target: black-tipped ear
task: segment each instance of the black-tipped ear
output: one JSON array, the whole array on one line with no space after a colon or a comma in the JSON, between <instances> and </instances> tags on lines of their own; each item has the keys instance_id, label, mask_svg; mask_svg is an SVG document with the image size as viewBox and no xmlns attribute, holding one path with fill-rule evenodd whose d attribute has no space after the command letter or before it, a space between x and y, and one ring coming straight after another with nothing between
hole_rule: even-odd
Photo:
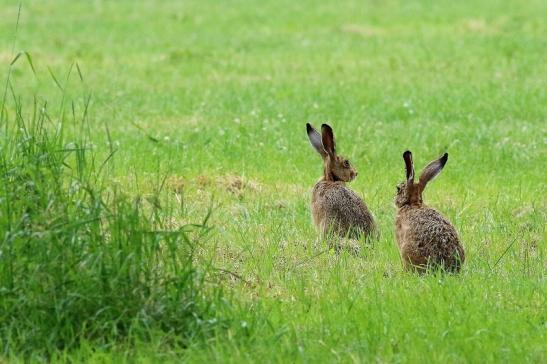
<instances>
[{"instance_id":1,"label":"black-tipped ear","mask_svg":"<svg viewBox=\"0 0 547 364\"><path fill-rule=\"evenodd\" d=\"M336 154L335 143L335 141L333 131L331 127L327 124L322 124L321 128L322 134L322 143L324 148L328 154L332 157Z\"/></svg>"},{"instance_id":2,"label":"black-tipped ear","mask_svg":"<svg viewBox=\"0 0 547 364\"><path fill-rule=\"evenodd\" d=\"M314 148L322 157L326 157L327 155L322 143L322 138L318 131L309 123L306 123L306 127L308 136L311 144Z\"/></svg>"},{"instance_id":3,"label":"black-tipped ear","mask_svg":"<svg viewBox=\"0 0 547 364\"><path fill-rule=\"evenodd\" d=\"M447 162L448 158L448 153L444 153L440 158L429 163L424 169L421 174L419 183L423 189L429 181L433 180L442 170Z\"/></svg>"},{"instance_id":4,"label":"black-tipped ear","mask_svg":"<svg viewBox=\"0 0 547 364\"><path fill-rule=\"evenodd\" d=\"M407 182L412 183L413 183L414 179L414 169L412 157L412 153L408 150L403 153L403 158L405 162L406 174Z\"/></svg>"}]
</instances>

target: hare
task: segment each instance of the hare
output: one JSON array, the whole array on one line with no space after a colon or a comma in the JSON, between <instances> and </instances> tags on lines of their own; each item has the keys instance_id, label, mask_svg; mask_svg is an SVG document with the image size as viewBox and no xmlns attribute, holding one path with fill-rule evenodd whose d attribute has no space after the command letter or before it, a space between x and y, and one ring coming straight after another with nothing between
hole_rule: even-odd
<instances>
[{"instance_id":1,"label":"hare","mask_svg":"<svg viewBox=\"0 0 547 364\"><path fill-rule=\"evenodd\" d=\"M332 233L338 236L358 239L363 236L368 239L376 234L376 226L372 215L363 200L355 193L344 185L357 177L357 172L347 159L336 154L335 141L332 128L326 124L321 125L321 135L308 123L306 123L307 133L311 144L322 157L324 166L324 175L314 186L312 194L311 208L313 221L316 227L322 235Z\"/></svg>"},{"instance_id":2,"label":"hare","mask_svg":"<svg viewBox=\"0 0 547 364\"><path fill-rule=\"evenodd\" d=\"M448 153L428 164L423 170L418 182L414 184L414 169L411 151L406 151L403 155L406 168L406 181L398 185L395 203L398 210L396 220L396 238L405 269L415 269L420 272L425 272L428 267L441 268L450 272L459 272L465 259L464 250L459 240L456 230L448 220L436 210L427 206L423 203L422 194L428 182L434 179L442 170L448 159Z\"/></svg>"}]
</instances>

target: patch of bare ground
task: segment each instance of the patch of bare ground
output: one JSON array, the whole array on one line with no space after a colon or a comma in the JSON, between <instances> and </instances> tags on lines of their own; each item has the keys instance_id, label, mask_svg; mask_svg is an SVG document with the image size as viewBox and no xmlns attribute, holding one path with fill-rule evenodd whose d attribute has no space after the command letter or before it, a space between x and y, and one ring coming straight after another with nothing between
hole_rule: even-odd
<instances>
[{"instance_id":1,"label":"patch of bare ground","mask_svg":"<svg viewBox=\"0 0 547 364\"><path fill-rule=\"evenodd\" d=\"M367 25L351 24L346 24L341 27L341 31L345 33L353 34L365 38L370 38L377 37L381 36L385 34L384 30L380 28Z\"/></svg>"},{"instance_id":2,"label":"patch of bare ground","mask_svg":"<svg viewBox=\"0 0 547 364\"><path fill-rule=\"evenodd\" d=\"M469 19L464 19L460 26L460 27L464 32L469 33L481 34L488 35L493 35L498 34L502 31L499 26L490 22L488 22L484 19L480 18L473 18Z\"/></svg>"},{"instance_id":3,"label":"patch of bare ground","mask_svg":"<svg viewBox=\"0 0 547 364\"><path fill-rule=\"evenodd\" d=\"M199 189L204 189L213 188L223 190L229 193L237 196L241 196L246 192L257 192L261 190L262 186L259 182L242 176L234 175L229 175L216 177L212 177L207 175L199 175L191 179L176 175L166 178L166 184L167 188L176 193L182 193L185 188L193 187Z\"/></svg>"}]
</instances>

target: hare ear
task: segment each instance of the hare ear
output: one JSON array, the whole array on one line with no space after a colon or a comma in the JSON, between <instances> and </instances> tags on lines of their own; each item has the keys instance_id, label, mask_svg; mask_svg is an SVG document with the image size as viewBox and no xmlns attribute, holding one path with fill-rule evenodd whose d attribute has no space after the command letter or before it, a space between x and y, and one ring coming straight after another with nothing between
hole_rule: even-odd
<instances>
[{"instance_id":1,"label":"hare ear","mask_svg":"<svg viewBox=\"0 0 547 364\"><path fill-rule=\"evenodd\" d=\"M403 153L403 158L405 162L407 182L411 184L413 183L414 179L414 169L412 157L412 153L408 150Z\"/></svg>"},{"instance_id":2,"label":"hare ear","mask_svg":"<svg viewBox=\"0 0 547 364\"><path fill-rule=\"evenodd\" d=\"M448 159L448 153L446 153L438 159L433 161L427 165L424 169L421 174L419 183L422 189L425 188L426 184L430 181L434 179L441 171L444 167Z\"/></svg>"},{"instance_id":3,"label":"hare ear","mask_svg":"<svg viewBox=\"0 0 547 364\"><path fill-rule=\"evenodd\" d=\"M329 156L334 157L336 153L335 146L335 141L333 131L331 127L327 124L322 124L321 131L322 129L322 143L324 148L329 155Z\"/></svg>"},{"instance_id":4,"label":"hare ear","mask_svg":"<svg viewBox=\"0 0 547 364\"><path fill-rule=\"evenodd\" d=\"M327 154L324 148L322 143L321 136L317 130L310 125L312 124L307 123L306 126L308 136L311 144L315 149L323 158L327 156Z\"/></svg>"}]
</instances>

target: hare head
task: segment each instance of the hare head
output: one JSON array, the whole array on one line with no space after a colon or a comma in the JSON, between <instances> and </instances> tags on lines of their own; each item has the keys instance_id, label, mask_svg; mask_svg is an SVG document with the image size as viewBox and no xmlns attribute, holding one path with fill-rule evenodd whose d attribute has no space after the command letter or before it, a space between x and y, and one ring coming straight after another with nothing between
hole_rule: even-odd
<instances>
[{"instance_id":1,"label":"hare head","mask_svg":"<svg viewBox=\"0 0 547 364\"><path fill-rule=\"evenodd\" d=\"M339 181L348 182L353 180L357 176L357 172L347 159L341 156L336 154L335 141L332 128L326 124L322 124L321 129L321 134L308 123L307 122L306 126L309 139L311 144L320 155L322 156L324 165L324 180L329 181Z\"/></svg>"},{"instance_id":2,"label":"hare head","mask_svg":"<svg viewBox=\"0 0 547 364\"><path fill-rule=\"evenodd\" d=\"M406 181L401 183L397 187L397 194L395 199L395 203L398 208L400 208L406 205L417 206L421 206L423 202L422 193L428 182L434 179L441 171L444 167L448 159L448 153L446 153L438 159L431 162L424 168L420 176L418 183L414 183L414 169L412 157L412 153L409 151L405 151L403 155L406 169Z\"/></svg>"}]
</instances>

